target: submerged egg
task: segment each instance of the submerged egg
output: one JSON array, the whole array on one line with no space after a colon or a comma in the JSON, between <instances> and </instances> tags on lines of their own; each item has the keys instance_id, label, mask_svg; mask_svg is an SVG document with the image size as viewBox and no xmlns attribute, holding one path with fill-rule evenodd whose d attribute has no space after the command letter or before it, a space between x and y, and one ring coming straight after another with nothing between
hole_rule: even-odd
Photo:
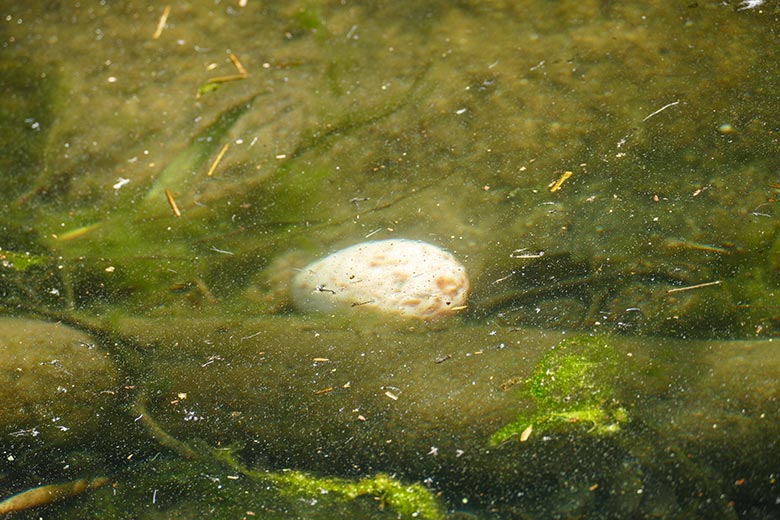
<instances>
[{"instance_id":1,"label":"submerged egg","mask_svg":"<svg viewBox=\"0 0 780 520\"><path fill-rule=\"evenodd\" d=\"M303 312L339 313L352 312L356 309L372 309L386 313L425 319L448 315L465 305L469 284L465 269L451 254L438 247L424 242L404 239L389 239L358 244L336 252L305 267L292 279L291 292L293 303Z\"/></svg>"}]
</instances>

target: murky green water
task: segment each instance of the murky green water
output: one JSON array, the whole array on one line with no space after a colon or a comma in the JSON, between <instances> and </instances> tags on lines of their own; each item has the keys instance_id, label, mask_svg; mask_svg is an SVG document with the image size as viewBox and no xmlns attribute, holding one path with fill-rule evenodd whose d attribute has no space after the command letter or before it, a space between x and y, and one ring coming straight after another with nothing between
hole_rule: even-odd
<instances>
[{"instance_id":1,"label":"murky green water","mask_svg":"<svg viewBox=\"0 0 780 520\"><path fill-rule=\"evenodd\" d=\"M164 5L132 3L11 4L1 7L0 213L0 486L2 497L52 484L63 498L16 514L21 518L774 518L780 515L778 479L780 288L780 93L780 5L772 0L748 10L732 3L499 2L235 2L172 3L163 24ZM400 321L367 315L305 316L293 310L286 287L293 274L313 259L360 241L394 237L420 239L448 249L466 265L473 287L468 307L453 319L432 323Z\"/></svg>"}]
</instances>

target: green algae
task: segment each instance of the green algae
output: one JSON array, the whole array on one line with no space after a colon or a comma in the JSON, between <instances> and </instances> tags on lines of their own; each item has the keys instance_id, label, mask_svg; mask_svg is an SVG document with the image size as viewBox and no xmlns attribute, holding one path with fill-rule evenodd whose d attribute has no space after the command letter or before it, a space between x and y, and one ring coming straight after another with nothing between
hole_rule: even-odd
<instances>
[{"instance_id":1,"label":"green algae","mask_svg":"<svg viewBox=\"0 0 780 520\"><path fill-rule=\"evenodd\" d=\"M523 413L514 421L506 425L493 434L487 442L494 447L518 435L524 442L531 433L538 435L546 432L561 431L585 427L588 434L599 436L617 433L628 419L628 414L615 396L616 355L606 340L595 336L578 336L561 341L539 361L532 375L526 380L522 396L533 401L533 412Z\"/></svg>"},{"instance_id":2,"label":"green algae","mask_svg":"<svg viewBox=\"0 0 780 520\"><path fill-rule=\"evenodd\" d=\"M54 213L39 216L38 225L40 229L65 229L59 233L52 233L40 240L51 256L60 258L60 273L64 279L63 297L67 306L73 308L108 306L122 302L142 308L174 302L180 299L171 288L184 284L195 284L206 263L215 255L206 253L207 248L192 244L191 238L209 227L209 216L196 213L187 219L175 219L165 201L165 190L171 188L177 193L185 192L187 204L193 191L192 179L204 169L207 160L224 140L227 133L252 106L255 95L228 108L196 135L185 149L174 157L147 189L138 203L134 200L110 211L100 206L69 209L66 214ZM38 264L46 258L38 256Z\"/></svg>"},{"instance_id":3,"label":"green algae","mask_svg":"<svg viewBox=\"0 0 780 520\"><path fill-rule=\"evenodd\" d=\"M303 31L315 31L323 26L322 12L318 5L312 3L300 8L294 12L290 18L294 25L296 30Z\"/></svg>"},{"instance_id":4,"label":"green algae","mask_svg":"<svg viewBox=\"0 0 780 520\"><path fill-rule=\"evenodd\" d=\"M361 497L374 497L379 509L392 511L400 518L406 519L439 520L444 516L441 506L431 491L419 483L406 484L395 478L381 473L359 479L330 476L315 476L302 471L292 470L279 471L250 469L240 462L236 454L242 445L212 448L202 441L197 439L190 443L180 441L163 429L148 412L144 403L145 397L142 391L132 408L147 433L163 447L194 463L212 466L222 473L226 471L243 476L256 485L264 486L265 490L277 494L280 498L296 502L303 500L313 503L336 504L355 500Z\"/></svg>"},{"instance_id":5,"label":"green algae","mask_svg":"<svg viewBox=\"0 0 780 520\"><path fill-rule=\"evenodd\" d=\"M25 251L24 253L13 251L4 250L0 247L0 260L2 267L11 269L17 272L22 272L26 271L32 267L44 264L50 259L42 255L35 255Z\"/></svg>"},{"instance_id":6,"label":"green algae","mask_svg":"<svg viewBox=\"0 0 780 520\"><path fill-rule=\"evenodd\" d=\"M119 305L134 311L173 307L189 309L214 299L213 294L227 295L238 292L275 251L297 235L314 232L314 226L336 226L352 219L354 206L348 203L332 204L331 193L340 180L333 178L340 168L334 159L323 158L337 140L359 132L392 115L410 102L426 69L422 70L404 94L394 97L392 102L360 113L348 108L323 130L304 131L297 145L258 174L238 160L238 164L226 167L217 180L205 176L206 164L240 121L251 114L257 98L266 94L256 93L226 108L207 125L149 182L131 198L119 198L108 207L103 203L70 208L64 213L56 212L39 216L38 229L58 231L46 234L42 241L53 256L61 258L61 272L66 282L65 303L70 308L95 308ZM166 189L176 201L182 216L176 217L166 202ZM182 298L180 287L198 287ZM234 205L233 196L243 203Z\"/></svg>"},{"instance_id":7,"label":"green algae","mask_svg":"<svg viewBox=\"0 0 780 520\"><path fill-rule=\"evenodd\" d=\"M164 198L165 189L185 190L189 184L190 179L196 175L200 174L209 156L221 147L227 133L243 115L247 113L252 107L257 95L253 95L222 112L215 121L201 131L185 150L179 154L169 163L145 194L144 201L153 207L157 207ZM141 209L149 212L149 206Z\"/></svg>"},{"instance_id":8,"label":"green algae","mask_svg":"<svg viewBox=\"0 0 780 520\"><path fill-rule=\"evenodd\" d=\"M282 496L297 499L309 499L339 501L352 501L363 496L373 497L378 503L379 508L394 511L401 519L441 520L444 516L442 508L432 492L420 483L406 484L395 478L381 473L365 477L358 480L331 476L315 476L305 472L292 470L280 471L257 471L246 468L235 457L232 449L212 449L213 457L236 471L248 477L261 482L267 481L274 484Z\"/></svg>"},{"instance_id":9,"label":"green algae","mask_svg":"<svg viewBox=\"0 0 780 520\"><path fill-rule=\"evenodd\" d=\"M218 461L188 461L163 457L154 457L128 466L123 472L112 476L112 485L82 496L76 501L48 507L59 518L97 519L148 518L150 514L168 518L203 518L228 519L257 517L271 520L297 518L315 519L350 518L441 520L445 516L429 492L417 484L407 486L384 474L359 480L313 477L297 471L263 472L248 472L227 466Z\"/></svg>"},{"instance_id":10,"label":"green algae","mask_svg":"<svg viewBox=\"0 0 780 520\"><path fill-rule=\"evenodd\" d=\"M227 463L245 475L260 481L270 481L276 486L282 496L297 499L313 499L322 500L326 498L337 501L352 501L363 496L373 497L377 502L379 508L395 512L399 518L406 519L419 518L423 520L441 520L444 516L442 509L432 492L419 483L406 484L386 474L378 474L357 480L333 477L318 477L300 471L260 472L244 469L234 460L226 458Z\"/></svg>"}]
</instances>

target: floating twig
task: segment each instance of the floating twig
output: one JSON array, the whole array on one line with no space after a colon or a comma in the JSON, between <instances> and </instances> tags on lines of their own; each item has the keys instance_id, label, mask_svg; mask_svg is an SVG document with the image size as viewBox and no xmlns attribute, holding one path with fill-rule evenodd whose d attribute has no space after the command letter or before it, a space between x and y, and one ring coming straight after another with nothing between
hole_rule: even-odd
<instances>
[{"instance_id":1,"label":"floating twig","mask_svg":"<svg viewBox=\"0 0 780 520\"><path fill-rule=\"evenodd\" d=\"M208 79L199 89L197 95L198 99L200 96L217 88L218 84L229 82L242 80L248 78L248 72L236 56L236 55L232 53L228 56L238 72L238 74L220 76Z\"/></svg>"},{"instance_id":2,"label":"floating twig","mask_svg":"<svg viewBox=\"0 0 780 520\"><path fill-rule=\"evenodd\" d=\"M709 282L683 287L668 289L666 291L667 295L668 294L685 291L702 288L711 286L720 285L723 281L712 281L714 282Z\"/></svg>"},{"instance_id":3,"label":"floating twig","mask_svg":"<svg viewBox=\"0 0 780 520\"><path fill-rule=\"evenodd\" d=\"M233 75L229 75L210 78L207 80L206 84L215 84L228 82L242 80L248 76L241 74L235 74Z\"/></svg>"},{"instance_id":4,"label":"floating twig","mask_svg":"<svg viewBox=\"0 0 780 520\"><path fill-rule=\"evenodd\" d=\"M181 213L175 201L171 192L168 188L165 188L165 194L169 204L173 212L176 217L180 217Z\"/></svg>"},{"instance_id":5,"label":"floating twig","mask_svg":"<svg viewBox=\"0 0 780 520\"><path fill-rule=\"evenodd\" d=\"M671 249L685 249L702 251L720 254L729 254L732 252L729 248L714 245L691 242L683 240L673 240L671 239L664 242L664 246Z\"/></svg>"},{"instance_id":6,"label":"floating twig","mask_svg":"<svg viewBox=\"0 0 780 520\"><path fill-rule=\"evenodd\" d=\"M550 189L550 192L555 192L559 190L564 182L573 175L573 171L565 171L558 180L554 182L549 185Z\"/></svg>"},{"instance_id":7,"label":"floating twig","mask_svg":"<svg viewBox=\"0 0 780 520\"><path fill-rule=\"evenodd\" d=\"M81 479L65 483L57 484L51 484L33 488L12 496L0 502L0 514L4 514L21 511L35 507L44 505L78 495L86 491L101 487L109 483L110 479L106 477L100 477L89 481L85 479Z\"/></svg>"},{"instance_id":8,"label":"floating twig","mask_svg":"<svg viewBox=\"0 0 780 520\"><path fill-rule=\"evenodd\" d=\"M231 53L229 57L231 61L234 65L240 75L247 76L248 76L248 72L247 71L240 62L235 54Z\"/></svg>"},{"instance_id":9,"label":"floating twig","mask_svg":"<svg viewBox=\"0 0 780 520\"><path fill-rule=\"evenodd\" d=\"M152 35L152 39L156 40L160 37L162 32L164 29L167 22L168 17L171 11L171 5L166 5L160 18L154 34Z\"/></svg>"},{"instance_id":10,"label":"floating twig","mask_svg":"<svg viewBox=\"0 0 780 520\"><path fill-rule=\"evenodd\" d=\"M58 236L58 239L62 241L67 241L75 239L87 234L100 226L100 223L96 223L84 226L71 230Z\"/></svg>"},{"instance_id":11,"label":"floating twig","mask_svg":"<svg viewBox=\"0 0 780 520\"><path fill-rule=\"evenodd\" d=\"M227 151L229 147L229 143L225 143L212 163L208 171L207 176L210 177L212 176L219 163Z\"/></svg>"},{"instance_id":12,"label":"floating twig","mask_svg":"<svg viewBox=\"0 0 780 520\"><path fill-rule=\"evenodd\" d=\"M680 103L679 99L678 101L671 102L655 111L650 114L643 119L642 122L646 121L664 110L668 108L676 105Z\"/></svg>"},{"instance_id":13,"label":"floating twig","mask_svg":"<svg viewBox=\"0 0 780 520\"><path fill-rule=\"evenodd\" d=\"M520 248L522 249L517 249L512 252L509 256L514 259L533 259L540 258L544 256L544 251L528 252L526 248Z\"/></svg>"}]
</instances>

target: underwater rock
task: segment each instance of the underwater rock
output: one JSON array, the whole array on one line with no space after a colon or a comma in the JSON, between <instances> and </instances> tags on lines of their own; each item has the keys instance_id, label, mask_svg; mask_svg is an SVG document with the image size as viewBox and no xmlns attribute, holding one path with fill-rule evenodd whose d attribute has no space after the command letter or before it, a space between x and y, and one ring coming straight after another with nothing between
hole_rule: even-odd
<instances>
[{"instance_id":1,"label":"underwater rock","mask_svg":"<svg viewBox=\"0 0 780 520\"><path fill-rule=\"evenodd\" d=\"M510 501L511 513L484 515L488 518L513 518L514 512L567 508L601 512L606 505L623 508L619 518L655 517L704 519L725 518L717 511L733 511L728 500L746 500L734 482L750 474L755 481L754 503L774 505L773 488L764 485L777 475L780 353L776 340L732 341L684 341L659 337L593 336L593 344L573 342L571 330L522 329L464 320L450 327L398 326L391 320L367 320L367 326L348 326L327 316L259 316L237 321L232 317L208 319L195 315L161 320L132 317L119 321L122 332L142 344L157 344L144 384L148 414L171 436L181 442L244 446L239 455L252 466L268 467L268 461L327 475L352 474L356 469L393 474L408 482L431 478L444 497L477 497L508 510L500 501ZM540 413L554 422L539 423L522 443L525 424L516 424L518 434L492 447L490 438L505 425ZM619 434L599 433L581 405L602 411L609 424L620 424ZM123 423L109 427L109 439L122 438ZM188 397L174 405L180 392ZM553 512L534 518L554 518ZM636 489L644 490L638 502Z\"/></svg>"},{"instance_id":2,"label":"underwater rock","mask_svg":"<svg viewBox=\"0 0 780 520\"><path fill-rule=\"evenodd\" d=\"M469 283L464 266L449 253L436 246L424 242L404 239L389 239L358 244L336 252L307 266L292 279L291 296L296 307L305 312L342 313L357 309L371 309L390 314L427 319L448 315L464 307L468 296Z\"/></svg>"},{"instance_id":3,"label":"underwater rock","mask_svg":"<svg viewBox=\"0 0 780 520\"><path fill-rule=\"evenodd\" d=\"M2 317L0 321L0 424L0 449L11 446L33 445L39 447L69 444L76 445L105 428L104 424L119 407L115 401L117 390L121 385L116 367L106 353L102 352L91 336L61 323L53 323L29 319Z\"/></svg>"}]
</instances>

